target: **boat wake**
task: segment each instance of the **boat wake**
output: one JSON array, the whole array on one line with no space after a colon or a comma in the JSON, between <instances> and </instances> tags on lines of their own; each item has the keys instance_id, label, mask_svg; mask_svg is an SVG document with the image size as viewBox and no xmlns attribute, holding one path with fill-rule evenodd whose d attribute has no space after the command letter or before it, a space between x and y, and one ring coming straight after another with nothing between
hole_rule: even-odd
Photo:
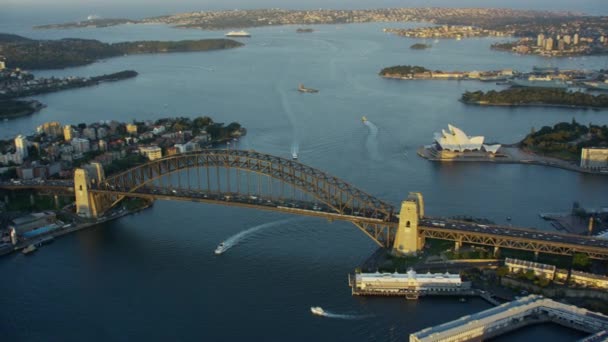
<instances>
[{"instance_id":1,"label":"boat wake","mask_svg":"<svg viewBox=\"0 0 608 342\"><path fill-rule=\"evenodd\" d=\"M289 223L296 221L298 219L285 219L266 223L252 227L244 231L238 233L230 237L224 241L219 244L214 253L218 255L224 253L252 235L266 228L270 228L271 227Z\"/></svg>"},{"instance_id":2,"label":"boat wake","mask_svg":"<svg viewBox=\"0 0 608 342\"><path fill-rule=\"evenodd\" d=\"M336 319L349 320L357 320L372 317L372 315L367 315L345 314L341 314L335 313L318 308L315 310L311 310L314 314L318 316Z\"/></svg>"},{"instance_id":3,"label":"boat wake","mask_svg":"<svg viewBox=\"0 0 608 342\"><path fill-rule=\"evenodd\" d=\"M377 137L378 133L378 127L370 121L366 119L363 123L368 129L368 135L365 144L368 153L373 160L380 160L378 145L378 141Z\"/></svg>"}]
</instances>

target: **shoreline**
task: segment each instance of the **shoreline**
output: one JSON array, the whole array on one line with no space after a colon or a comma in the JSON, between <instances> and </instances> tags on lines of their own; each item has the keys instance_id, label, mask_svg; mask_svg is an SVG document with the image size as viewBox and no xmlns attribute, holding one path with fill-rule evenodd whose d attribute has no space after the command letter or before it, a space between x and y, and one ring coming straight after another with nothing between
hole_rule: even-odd
<instances>
[{"instance_id":1,"label":"shoreline","mask_svg":"<svg viewBox=\"0 0 608 342\"><path fill-rule=\"evenodd\" d=\"M10 249L0 250L0 257L20 251L30 245L38 243L50 237L57 238L72 233L89 228L96 225L121 218L128 215L135 214L149 208L153 205L149 204L143 207L131 210L127 210L124 212L114 216L100 218L93 222L88 222L67 228L60 228L48 233L26 241L22 241L15 245Z\"/></svg>"},{"instance_id":2,"label":"shoreline","mask_svg":"<svg viewBox=\"0 0 608 342\"><path fill-rule=\"evenodd\" d=\"M588 170L580 167L567 161L555 158L542 156L529 152L527 152L517 147L506 146L500 147L505 157L486 157L464 158L454 158L448 159L436 158L430 155L426 146L422 146L417 149L417 154L423 158L433 162L446 163L463 163L461 162L474 163L514 164L535 165L552 167L587 174L608 176L608 171L606 172ZM528 160L516 155L523 154L529 158Z\"/></svg>"}]
</instances>

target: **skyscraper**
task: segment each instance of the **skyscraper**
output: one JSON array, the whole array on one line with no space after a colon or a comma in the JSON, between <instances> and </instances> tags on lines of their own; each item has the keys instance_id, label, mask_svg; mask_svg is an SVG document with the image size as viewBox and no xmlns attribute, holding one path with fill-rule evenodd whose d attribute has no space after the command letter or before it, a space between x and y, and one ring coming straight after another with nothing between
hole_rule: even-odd
<instances>
[{"instance_id":1,"label":"skyscraper","mask_svg":"<svg viewBox=\"0 0 608 342\"><path fill-rule=\"evenodd\" d=\"M67 125L63 127L63 131L64 139L66 142L70 142L72 140L73 136L73 131L71 125Z\"/></svg>"},{"instance_id":2,"label":"skyscraper","mask_svg":"<svg viewBox=\"0 0 608 342\"><path fill-rule=\"evenodd\" d=\"M550 37L545 40L545 50L549 51L553 50L553 43L554 43L552 38Z\"/></svg>"},{"instance_id":3,"label":"skyscraper","mask_svg":"<svg viewBox=\"0 0 608 342\"><path fill-rule=\"evenodd\" d=\"M22 135L18 135L15 139L15 144L17 153L24 159L28 157L28 143L26 137Z\"/></svg>"},{"instance_id":4,"label":"skyscraper","mask_svg":"<svg viewBox=\"0 0 608 342\"><path fill-rule=\"evenodd\" d=\"M537 38L537 46L542 47L543 47L545 43L545 39L544 34L539 34Z\"/></svg>"},{"instance_id":5,"label":"skyscraper","mask_svg":"<svg viewBox=\"0 0 608 342\"><path fill-rule=\"evenodd\" d=\"M576 34L574 34L573 40L573 44L575 45L579 44L579 36L577 32Z\"/></svg>"}]
</instances>

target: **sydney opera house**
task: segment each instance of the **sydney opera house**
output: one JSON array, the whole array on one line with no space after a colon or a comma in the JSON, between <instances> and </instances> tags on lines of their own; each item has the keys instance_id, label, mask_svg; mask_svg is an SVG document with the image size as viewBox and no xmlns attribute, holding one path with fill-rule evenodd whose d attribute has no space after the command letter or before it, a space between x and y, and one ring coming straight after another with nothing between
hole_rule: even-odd
<instances>
[{"instance_id":1,"label":"sydney opera house","mask_svg":"<svg viewBox=\"0 0 608 342\"><path fill-rule=\"evenodd\" d=\"M448 124L448 131L443 130L439 133L435 133L434 139L438 149L457 152L478 151L484 151L492 153L496 153L500 147L500 145L487 145L483 144L484 140L484 136L478 136L472 137L468 136L460 129L452 125Z\"/></svg>"},{"instance_id":2,"label":"sydney opera house","mask_svg":"<svg viewBox=\"0 0 608 342\"><path fill-rule=\"evenodd\" d=\"M460 129L452 125L448 125L448 129L434 134L434 144L424 148L432 159L478 158L494 157L497 154L501 146L500 144L492 145L484 144L484 136L468 136Z\"/></svg>"}]
</instances>

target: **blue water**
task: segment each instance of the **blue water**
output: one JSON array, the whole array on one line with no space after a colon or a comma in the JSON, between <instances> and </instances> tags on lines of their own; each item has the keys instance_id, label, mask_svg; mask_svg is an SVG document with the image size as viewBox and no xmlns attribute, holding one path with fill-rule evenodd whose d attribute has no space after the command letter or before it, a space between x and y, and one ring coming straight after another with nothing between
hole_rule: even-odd
<instances>
[{"instance_id":1,"label":"blue water","mask_svg":"<svg viewBox=\"0 0 608 342\"><path fill-rule=\"evenodd\" d=\"M295 34L295 27L256 28L242 49L215 52L133 56L110 59L84 67L35 73L42 76L93 75L135 68L140 74L136 79L35 97L49 106L33 116L0 123L0 136L9 137L30 131L41 122L57 120L65 124L112 119L122 120L207 115L221 122L239 121L249 131L238 147L290 157L292 145L298 144L300 161L340 177L370 193L397 205L411 190L424 192L427 212L432 215L468 214L505 223L509 215L513 224L551 229L537 217L539 212L568 210L575 200L588 207L606 206L607 179L539 166L431 163L416 156L417 147L431 142L433 133L452 123L473 135L485 135L488 141L516 142L533 128L575 118L581 123L608 124L607 112L560 109L522 108L518 109L467 107L456 101L464 90L500 88L491 84L439 81L401 82L382 79L376 75L382 67L397 64L416 64L438 69L481 70L508 67L526 71L536 64L595 69L605 67L606 57L547 59L532 56L518 57L488 49L494 38L441 42L424 51L411 51L412 40L381 33L385 24L319 25L313 34ZM161 201L142 213L61 238L29 257L18 254L0 259L0 328L6 341L206 340L387 341L403 340L411 332L490 307L479 299L460 304L456 298L426 298L415 303L393 298L352 298L346 275L375 250L375 244L351 225L309 218L268 227L219 258L212 253L220 240L266 223L284 220L290 216L221 206ZM223 32L181 30L153 25L58 31L31 31L28 26L14 26L16 31L40 38L85 37L109 41L219 37ZM366 316L356 320L334 319L310 315L309 307L318 305L337 315ZM542 336L557 341L574 339L578 334L545 329ZM300 94L296 89L298 82L320 90L319 94ZM364 114L377 129L371 130L359 120Z\"/></svg>"}]
</instances>

